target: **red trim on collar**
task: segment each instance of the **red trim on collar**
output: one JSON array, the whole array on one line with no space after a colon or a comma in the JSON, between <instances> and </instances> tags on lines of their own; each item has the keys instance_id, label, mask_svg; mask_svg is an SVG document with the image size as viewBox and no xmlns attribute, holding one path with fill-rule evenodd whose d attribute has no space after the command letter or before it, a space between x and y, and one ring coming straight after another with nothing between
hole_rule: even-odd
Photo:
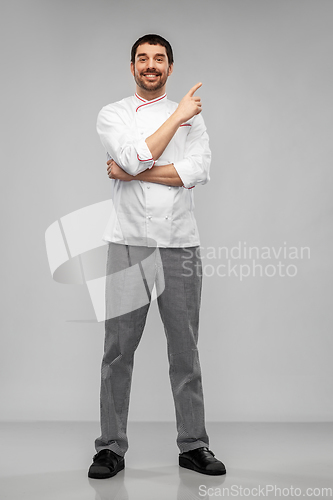
<instances>
[{"instance_id":1,"label":"red trim on collar","mask_svg":"<svg viewBox=\"0 0 333 500\"><path fill-rule=\"evenodd\" d=\"M135 94L135 95L140 101L145 102L147 101L142 98L136 93Z\"/></svg>"},{"instance_id":2,"label":"red trim on collar","mask_svg":"<svg viewBox=\"0 0 333 500\"><path fill-rule=\"evenodd\" d=\"M135 96L145 104L139 105L136 109L136 113L138 110L138 109L144 106L155 103L167 97L167 94L165 94L162 96L156 99L148 101L140 97L135 93Z\"/></svg>"}]
</instances>

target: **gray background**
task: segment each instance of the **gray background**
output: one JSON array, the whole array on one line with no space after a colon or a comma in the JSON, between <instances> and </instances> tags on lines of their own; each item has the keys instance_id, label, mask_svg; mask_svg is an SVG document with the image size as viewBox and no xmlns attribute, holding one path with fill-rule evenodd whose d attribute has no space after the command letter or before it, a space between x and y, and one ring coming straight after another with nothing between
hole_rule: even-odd
<instances>
[{"instance_id":1,"label":"gray background","mask_svg":"<svg viewBox=\"0 0 333 500\"><path fill-rule=\"evenodd\" d=\"M213 157L210 184L195 188L196 212L203 247L232 247L241 242L251 246L309 246L312 258L285 262L297 264L296 277L226 277L204 277L200 346L207 419L218 421L331 421L333 416L332 378L332 75L332 1L285 0L131 1L3 1L1 25L2 75L1 109L2 167L2 325L0 345L1 394L1 420L99 420L99 373L104 339L103 324L86 321L95 317L86 287L53 282L47 260L44 237L47 227L64 215L108 198L110 186L106 173L105 154L95 130L96 116L102 106L132 94L135 87L129 69L130 45L146 32L157 32L169 39L175 52L175 70L168 83L168 98L177 101L198 81L202 81L203 114L210 135ZM169 386L165 339L155 302L148 316L148 324L136 355L130 413L131 420L174 420L174 410ZM216 267L220 260L204 261Z\"/></svg>"}]
</instances>

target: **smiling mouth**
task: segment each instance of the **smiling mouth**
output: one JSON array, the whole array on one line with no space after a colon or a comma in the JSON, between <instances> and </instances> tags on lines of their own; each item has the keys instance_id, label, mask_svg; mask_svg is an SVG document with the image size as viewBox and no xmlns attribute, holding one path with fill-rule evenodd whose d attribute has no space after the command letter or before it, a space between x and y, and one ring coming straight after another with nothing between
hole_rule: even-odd
<instances>
[{"instance_id":1,"label":"smiling mouth","mask_svg":"<svg viewBox=\"0 0 333 500\"><path fill-rule=\"evenodd\" d=\"M154 74L144 74L144 76L148 79L154 79L158 77L159 75L160 74L156 74L152 73Z\"/></svg>"}]
</instances>

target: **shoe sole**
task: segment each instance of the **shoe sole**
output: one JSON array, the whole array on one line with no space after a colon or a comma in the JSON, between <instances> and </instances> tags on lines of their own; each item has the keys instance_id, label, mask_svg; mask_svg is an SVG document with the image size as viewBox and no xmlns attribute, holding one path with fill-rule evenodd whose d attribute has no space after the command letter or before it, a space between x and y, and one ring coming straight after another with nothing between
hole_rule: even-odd
<instances>
[{"instance_id":1,"label":"shoe sole","mask_svg":"<svg viewBox=\"0 0 333 500\"><path fill-rule=\"evenodd\" d=\"M114 476L119 472L125 468L125 462L123 461L121 462L120 462L115 470L111 472L107 473L92 473L88 472L88 477L94 479L105 479L110 478Z\"/></svg>"},{"instance_id":2,"label":"shoe sole","mask_svg":"<svg viewBox=\"0 0 333 500\"><path fill-rule=\"evenodd\" d=\"M226 470L222 471L205 470L198 467L190 460L186 458L180 456L179 461L179 466L204 474L209 475L222 475L226 474Z\"/></svg>"}]
</instances>

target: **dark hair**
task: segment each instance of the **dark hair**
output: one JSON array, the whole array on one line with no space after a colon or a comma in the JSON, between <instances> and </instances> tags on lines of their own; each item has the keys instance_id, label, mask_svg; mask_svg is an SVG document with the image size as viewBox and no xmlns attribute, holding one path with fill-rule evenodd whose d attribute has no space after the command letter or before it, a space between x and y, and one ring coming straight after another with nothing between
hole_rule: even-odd
<instances>
[{"instance_id":1,"label":"dark hair","mask_svg":"<svg viewBox=\"0 0 333 500\"><path fill-rule=\"evenodd\" d=\"M168 59L169 66L174 62L172 48L169 42L161 36L156 34L148 34L141 37L136 41L132 47L131 52L131 61L134 65L135 60L136 51L139 45L141 45L145 43L149 43L151 45L156 45L158 44L165 47Z\"/></svg>"}]
</instances>

